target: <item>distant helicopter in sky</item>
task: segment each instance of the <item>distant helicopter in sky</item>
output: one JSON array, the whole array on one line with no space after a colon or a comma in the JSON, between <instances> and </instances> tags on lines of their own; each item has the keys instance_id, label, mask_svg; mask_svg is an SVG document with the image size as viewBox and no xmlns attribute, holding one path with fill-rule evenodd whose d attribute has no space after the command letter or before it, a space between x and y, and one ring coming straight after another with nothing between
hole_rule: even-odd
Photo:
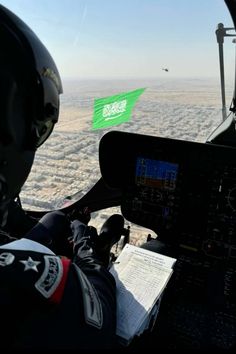
<instances>
[{"instance_id":1,"label":"distant helicopter in sky","mask_svg":"<svg viewBox=\"0 0 236 354\"><path fill-rule=\"evenodd\" d=\"M162 68L163 71L169 72L169 69L167 68Z\"/></svg>"}]
</instances>

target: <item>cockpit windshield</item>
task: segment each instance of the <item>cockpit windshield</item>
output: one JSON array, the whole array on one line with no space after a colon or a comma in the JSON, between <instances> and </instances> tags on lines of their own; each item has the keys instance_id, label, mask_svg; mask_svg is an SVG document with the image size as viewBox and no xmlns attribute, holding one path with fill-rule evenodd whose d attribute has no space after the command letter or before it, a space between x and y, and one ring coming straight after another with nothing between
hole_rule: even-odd
<instances>
[{"instance_id":1,"label":"cockpit windshield","mask_svg":"<svg viewBox=\"0 0 236 354\"><path fill-rule=\"evenodd\" d=\"M82 197L100 178L98 155L99 141L104 134L111 130L117 130L194 141L204 142L210 133L222 121L218 49L215 32L218 24L222 23L227 27L233 27L232 20L223 0L190 1L186 0L133 0L129 1L91 0L50 0L3 0L2 3L29 25L47 47L57 65L62 78L63 90L61 97L60 116L52 134L45 144L38 149L33 168L20 196L25 209L46 210L58 209L64 203L66 198L74 195L78 198ZM124 121L111 123L105 127L93 126L96 118L95 106L99 99L108 98L106 112L117 110L121 114L126 104L122 99L117 107L109 103L109 97L132 92L140 89L144 89L131 107L129 117ZM225 77L227 106L229 108L234 86L235 45L230 38L225 39Z\"/></svg>"}]
</instances>

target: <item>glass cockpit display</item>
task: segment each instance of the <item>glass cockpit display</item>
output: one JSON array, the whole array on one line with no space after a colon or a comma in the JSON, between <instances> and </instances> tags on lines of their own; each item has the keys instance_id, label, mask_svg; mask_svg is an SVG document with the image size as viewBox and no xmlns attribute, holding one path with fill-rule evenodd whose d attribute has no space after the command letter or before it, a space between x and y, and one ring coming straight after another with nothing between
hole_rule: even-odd
<instances>
[{"instance_id":1,"label":"glass cockpit display","mask_svg":"<svg viewBox=\"0 0 236 354\"><path fill-rule=\"evenodd\" d=\"M142 185L146 186L155 187L164 190L174 190L176 186L176 182L178 169L178 164L171 163L166 161L162 161L148 158L138 157L136 167L136 181L137 185Z\"/></svg>"},{"instance_id":2,"label":"glass cockpit display","mask_svg":"<svg viewBox=\"0 0 236 354\"><path fill-rule=\"evenodd\" d=\"M172 219L174 211L175 199L175 193L177 181L179 166L178 164L167 161L152 159L140 156L136 159L135 182L138 191L137 195L137 199L134 203L134 208L138 206L142 208L143 211L149 213L154 216L156 221L161 218L167 221Z\"/></svg>"}]
</instances>

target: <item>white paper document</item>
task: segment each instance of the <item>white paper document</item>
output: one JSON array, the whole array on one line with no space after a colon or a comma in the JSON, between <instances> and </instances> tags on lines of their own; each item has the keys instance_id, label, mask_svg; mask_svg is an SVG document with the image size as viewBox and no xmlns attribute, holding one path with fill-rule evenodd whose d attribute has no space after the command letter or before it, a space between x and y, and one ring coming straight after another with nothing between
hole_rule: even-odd
<instances>
[{"instance_id":1,"label":"white paper document","mask_svg":"<svg viewBox=\"0 0 236 354\"><path fill-rule=\"evenodd\" d=\"M121 337L128 343L135 335L139 335L142 331L141 329L146 327L145 323L148 323L149 318L154 306L165 288L174 269L172 269L176 259L166 256L128 244L127 244L122 251L110 270L116 280L117 292L117 336Z\"/></svg>"}]
</instances>

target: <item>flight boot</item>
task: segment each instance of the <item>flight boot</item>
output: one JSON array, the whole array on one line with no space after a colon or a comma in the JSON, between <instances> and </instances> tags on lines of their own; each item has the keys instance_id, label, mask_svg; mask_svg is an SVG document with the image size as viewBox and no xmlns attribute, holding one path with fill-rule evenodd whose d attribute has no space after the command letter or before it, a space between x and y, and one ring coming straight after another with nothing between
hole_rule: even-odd
<instances>
[{"instance_id":1,"label":"flight boot","mask_svg":"<svg viewBox=\"0 0 236 354\"><path fill-rule=\"evenodd\" d=\"M100 258L102 258L107 266L109 265L110 261L111 250L113 246L114 245L119 241L121 237L124 232L124 219L122 215L118 214L114 214L108 218L104 223L101 228L100 233L97 239L96 249L98 254L99 254Z\"/></svg>"}]
</instances>

